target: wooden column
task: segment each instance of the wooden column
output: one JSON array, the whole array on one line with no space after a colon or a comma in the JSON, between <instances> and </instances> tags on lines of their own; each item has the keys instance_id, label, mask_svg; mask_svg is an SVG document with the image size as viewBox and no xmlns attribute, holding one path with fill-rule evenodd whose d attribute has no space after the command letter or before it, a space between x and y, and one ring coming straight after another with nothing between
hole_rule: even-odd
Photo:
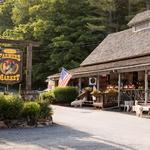
<instances>
[{"instance_id":1,"label":"wooden column","mask_svg":"<svg viewBox=\"0 0 150 150\"><path fill-rule=\"evenodd\" d=\"M79 91L79 95L81 92L82 88L81 81L81 77L79 77L78 83Z\"/></svg>"},{"instance_id":2,"label":"wooden column","mask_svg":"<svg viewBox=\"0 0 150 150\"><path fill-rule=\"evenodd\" d=\"M121 73L119 73L118 76L118 107L120 107L120 96L121 84Z\"/></svg>"},{"instance_id":3,"label":"wooden column","mask_svg":"<svg viewBox=\"0 0 150 150\"><path fill-rule=\"evenodd\" d=\"M148 73L146 69L145 71L145 104L147 104L148 96Z\"/></svg>"},{"instance_id":4,"label":"wooden column","mask_svg":"<svg viewBox=\"0 0 150 150\"><path fill-rule=\"evenodd\" d=\"M97 90L100 90L100 81L99 79L100 77L98 73L97 80Z\"/></svg>"},{"instance_id":5,"label":"wooden column","mask_svg":"<svg viewBox=\"0 0 150 150\"><path fill-rule=\"evenodd\" d=\"M27 46L27 50L26 65L26 90L28 91L32 90L32 44L30 44Z\"/></svg>"}]
</instances>

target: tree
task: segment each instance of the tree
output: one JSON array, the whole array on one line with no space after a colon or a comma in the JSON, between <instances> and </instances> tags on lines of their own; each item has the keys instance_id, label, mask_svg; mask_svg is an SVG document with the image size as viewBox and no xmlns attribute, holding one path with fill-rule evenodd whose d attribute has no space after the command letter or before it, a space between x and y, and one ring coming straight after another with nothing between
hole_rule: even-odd
<instances>
[{"instance_id":1,"label":"tree","mask_svg":"<svg viewBox=\"0 0 150 150\"><path fill-rule=\"evenodd\" d=\"M13 0L9 0L3 4L0 4L0 34L1 34L7 29L12 27L13 25L13 23L11 19L13 3Z\"/></svg>"},{"instance_id":2,"label":"tree","mask_svg":"<svg viewBox=\"0 0 150 150\"><path fill-rule=\"evenodd\" d=\"M33 84L35 88L44 86L44 81L48 75L54 74L59 72L62 66L68 68L66 69L71 69L79 66L79 65L108 34L114 32L123 30L128 28L127 24L132 17L137 13L145 10L149 8L149 0L8 0L1 4L0 5L0 37L11 39L17 39L38 41L41 43L39 48L33 48Z\"/></svg>"}]
</instances>

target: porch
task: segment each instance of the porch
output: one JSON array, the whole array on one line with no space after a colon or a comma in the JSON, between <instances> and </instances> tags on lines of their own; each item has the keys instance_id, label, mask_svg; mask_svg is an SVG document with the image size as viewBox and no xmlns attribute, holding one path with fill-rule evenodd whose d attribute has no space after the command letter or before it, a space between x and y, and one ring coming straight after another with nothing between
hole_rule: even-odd
<instances>
[{"instance_id":1,"label":"porch","mask_svg":"<svg viewBox=\"0 0 150 150\"><path fill-rule=\"evenodd\" d=\"M93 104L94 101L95 103L101 103L103 109L104 108L117 106L120 107L124 107L125 100L126 101L131 101L135 102L135 100L137 100L139 104L146 104L150 103L150 78L148 74L148 71L142 71L126 72L122 72L118 73L116 70L115 72L111 72L108 74L95 76L83 77L73 79L70 81L70 85L74 86L78 86L79 92L80 93L82 93L82 90L87 87L89 87L93 88L93 86L96 86L97 90L101 91L101 94L95 98L93 102L93 100L92 97L93 96L89 93L88 92L87 100L90 104L94 105ZM94 78L96 80L96 84L94 85L89 85L89 80L90 78Z\"/></svg>"},{"instance_id":2,"label":"porch","mask_svg":"<svg viewBox=\"0 0 150 150\"><path fill-rule=\"evenodd\" d=\"M143 104L147 105L149 103L150 99L150 64L149 59L150 61L150 56L145 56L133 58L132 58L110 62L99 64L92 65L88 66L82 66L78 68L73 69L69 71L73 76L69 83L69 85L78 87L79 95L85 87L91 87L93 88L95 86L97 90L101 91L102 94L98 97L96 98L96 102L98 102L102 103L102 108L113 107L119 107L124 104L125 101L133 101L138 100L139 104ZM59 74L54 74L56 75L49 76L48 79L51 80L55 81L55 86L58 86ZM89 84L89 80L90 78L94 78L96 80L95 84L91 85ZM93 102L92 95L90 94L89 93L88 100L89 101ZM118 92L112 94L112 93L108 91L113 91L113 90Z\"/></svg>"}]
</instances>

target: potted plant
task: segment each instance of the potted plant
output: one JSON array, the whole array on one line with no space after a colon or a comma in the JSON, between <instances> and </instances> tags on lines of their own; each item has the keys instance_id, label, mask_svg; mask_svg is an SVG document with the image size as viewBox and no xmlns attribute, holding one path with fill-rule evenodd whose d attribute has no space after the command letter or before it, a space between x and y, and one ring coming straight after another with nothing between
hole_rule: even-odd
<instances>
[{"instance_id":1,"label":"potted plant","mask_svg":"<svg viewBox=\"0 0 150 150\"><path fill-rule=\"evenodd\" d=\"M93 90L91 93L93 96L98 97L102 92L98 90Z\"/></svg>"}]
</instances>

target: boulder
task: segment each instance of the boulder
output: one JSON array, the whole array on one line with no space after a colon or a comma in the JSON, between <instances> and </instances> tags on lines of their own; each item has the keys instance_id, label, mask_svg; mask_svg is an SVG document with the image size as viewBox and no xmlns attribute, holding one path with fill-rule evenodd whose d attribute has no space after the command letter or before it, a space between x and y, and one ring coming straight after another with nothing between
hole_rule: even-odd
<instances>
[{"instance_id":1,"label":"boulder","mask_svg":"<svg viewBox=\"0 0 150 150\"><path fill-rule=\"evenodd\" d=\"M5 121L0 121L0 128L7 128L7 125L3 122Z\"/></svg>"}]
</instances>

